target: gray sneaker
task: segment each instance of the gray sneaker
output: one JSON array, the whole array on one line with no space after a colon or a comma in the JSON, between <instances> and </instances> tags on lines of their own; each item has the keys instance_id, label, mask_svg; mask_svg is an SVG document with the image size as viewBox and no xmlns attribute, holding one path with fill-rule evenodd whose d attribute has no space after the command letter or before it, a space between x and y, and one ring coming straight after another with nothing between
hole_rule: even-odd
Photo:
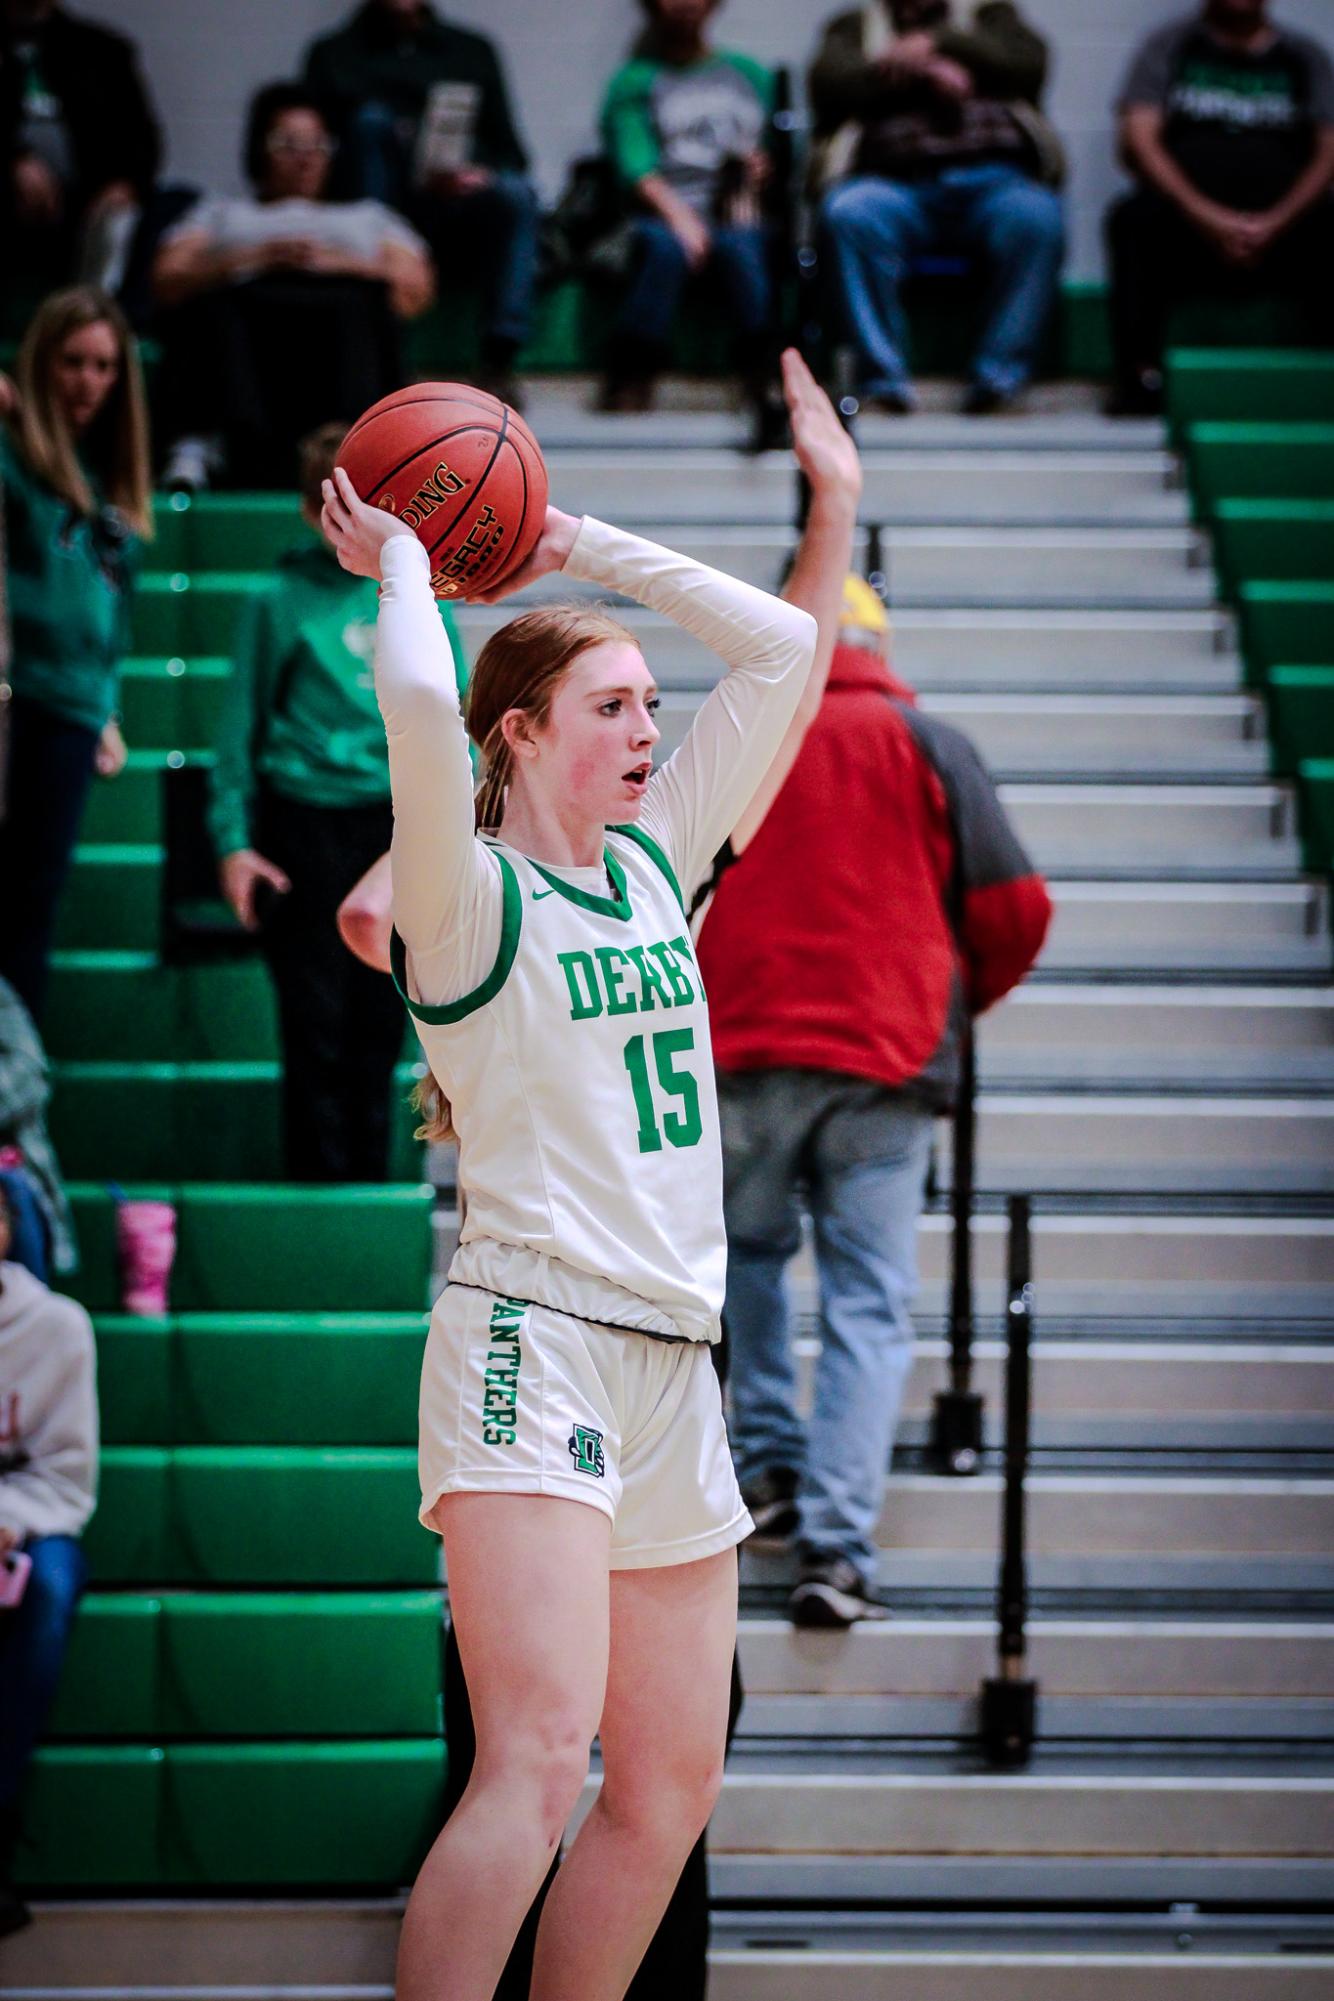
<instances>
[{"instance_id":1,"label":"gray sneaker","mask_svg":"<svg viewBox=\"0 0 1334 2001\"><path fill-rule=\"evenodd\" d=\"M802 1562L798 1582L789 1599L789 1617L797 1627L843 1628L862 1621L882 1621L889 1617L888 1609L872 1596L865 1581L850 1560L842 1556L811 1556Z\"/></svg>"}]
</instances>

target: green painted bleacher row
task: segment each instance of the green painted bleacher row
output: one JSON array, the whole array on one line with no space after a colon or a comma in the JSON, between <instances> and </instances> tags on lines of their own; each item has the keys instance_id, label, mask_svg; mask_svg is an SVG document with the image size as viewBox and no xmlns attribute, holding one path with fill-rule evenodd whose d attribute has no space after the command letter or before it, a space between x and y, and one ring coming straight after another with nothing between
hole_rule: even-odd
<instances>
[{"instance_id":1,"label":"green painted bleacher row","mask_svg":"<svg viewBox=\"0 0 1334 2001\"><path fill-rule=\"evenodd\" d=\"M320 1187L165 1183L126 1186L127 1196L171 1200L177 1209L177 1252L171 1278L171 1310L176 1313L420 1313L428 1303L432 1248L430 1218L434 1192L428 1184ZM115 1245L115 1198L105 1186L74 1182L68 1187L80 1244L81 1266L63 1287L95 1313L116 1313L120 1304Z\"/></svg>"},{"instance_id":2,"label":"green painted bleacher row","mask_svg":"<svg viewBox=\"0 0 1334 2001\"><path fill-rule=\"evenodd\" d=\"M431 1586L438 1580L438 1542L416 1519L419 1496L416 1449L393 1447L126 1447L109 1447L102 1453L98 1505L84 1539L93 1584L155 1590L168 1585L318 1588Z\"/></svg>"},{"instance_id":3,"label":"green painted bleacher row","mask_svg":"<svg viewBox=\"0 0 1334 2001\"><path fill-rule=\"evenodd\" d=\"M80 1608L48 1733L50 1741L213 1739L332 1739L438 1737L443 1728L440 1658L442 1607L438 1591L88 1593Z\"/></svg>"},{"instance_id":4,"label":"green painted bleacher row","mask_svg":"<svg viewBox=\"0 0 1334 2001\"><path fill-rule=\"evenodd\" d=\"M39 1752L25 1808L25 1835L18 1859L18 1882L29 1891L235 1889L360 1887L387 1890L411 1881L438 1827L447 1760L443 1740L433 1737L345 1742L104 1745L53 1745Z\"/></svg>"},{"instance_id":5,"label":"green painted bleacher row","mask_svg":"<svg viewBox=\"0 0 1334 2001\"><path fill-rule=\"evenodd\" d=\"M1168 408L1186 457L1198 512L1211 529L1220 584L1237 607L1248 680L1267 697L1274 769L1301 779L1302 826L1308 867L1327 871L1334 862L1334 784L1328 776L1334 754L1334 353L1280 351L1264 354L1173 352L1167 367Z\"/></svg>"},{"instance_id":6,"label":"green painted bleacher row","mask_svg":"<svg viewBox=\"0 0 1334 2001\"><path fill-rule=\"evenodd\" d=\"M203 752L215 744L231 662L225 655L186 659L180 656L131 656L123 663L120 678L121 717L127 741L138 750Z\"/></svg>"},{"instance_id":7,"label":"green painted bleacher row","mask_svg":"<svg viewBox=\"0 0 1334 2001\"><path fill-rule=\"evenodd\" d=\"M137 950L67 950L54 953L42 1034L53 1060L79 1060L94 1052L105 1062L166 1061L179 1063L272 1062L279 1052L272 982L259 956L214 965L164 966L153 949Z\"/></svg>"},{"instance_id":8,"label":"green painted bleacher row","mask_svg":"<svg viewBox=\"0 0 1334 2001\"><path fill-rule=\"evenodd\" d=\"M81 1180L108 1174L119 1180L269 1182L281 1179L281 1066L276 1062L72 1062L58 1064L47 1122L65 1172ZM413 1136L418 1120L408 1101L414 1082L413 1065L399 1065L391 1087L390 1178L412 1184L423 1178L424 1154Z\"/></svg>"},{"instance_id":9,"label":"green painted bleacher row","mask_svg":"<svg viewBox=\"0 0 1334 2001\"><path fill-rule=\"evenodd\" d=\"M425 1313L187 1313L158 1319L99 1313L96 1324L102 1441L104 1445L315 1446L411 1446L416 1440L418 1386L426 1325Z\"/></svg>"}]
</instances>

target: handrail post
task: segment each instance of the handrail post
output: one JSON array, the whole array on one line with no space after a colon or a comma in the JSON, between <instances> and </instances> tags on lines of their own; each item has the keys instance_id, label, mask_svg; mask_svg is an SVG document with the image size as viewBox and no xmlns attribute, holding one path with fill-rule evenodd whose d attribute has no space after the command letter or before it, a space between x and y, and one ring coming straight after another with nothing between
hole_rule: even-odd
<instances>
[{"instance_id":1,"label":"handrail post","mask_svg":"<svg viewBox=\"0 0 1334 2001\"><path fill-rule=\"evenodd\" d=\"M1009 1224L1004 1491L1002 1515L1002 1548L998 1596L998 1674L983 1681L981 1695L981 1741L990 1763L1016 1769L1029 1763L1036 1736L1038 1683L1027 1675L1026 1627L1028 1607L1025 1535L1025 1487L1030 1437L1033 1294L1031 1263L1030 1198L1017 1194L1008 1200Z\"/></svg>"},{"instance_id":2,"label":"handrail post","mask_svg":"<svg viewBox=\"0 0 1334 2001\"><path fill-rule=\"evenodd\" d=\"M972 1225L975 1188L976 1060L973 1030L969 1021L962 1032L960 1079L954 1116L951 1188L952 1256L949 1315L950 1385L935 1396L929 1458L938 1469L959 1477L977 1472L984 1443L984 1408L982 1396L972 1388L973 1294Z\"/></svg>"}]
</instances>

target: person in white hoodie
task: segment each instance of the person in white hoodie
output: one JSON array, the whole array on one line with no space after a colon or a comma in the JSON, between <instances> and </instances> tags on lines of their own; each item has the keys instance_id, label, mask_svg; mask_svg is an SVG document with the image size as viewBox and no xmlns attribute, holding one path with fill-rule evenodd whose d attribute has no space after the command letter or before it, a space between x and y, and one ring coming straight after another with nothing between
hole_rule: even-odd
<instances>
[{"instance_id":1,"label":"person in white hoodie","mask_svg":"<svg viewBox=\"0 0 1334 2001\"><path fill-rule=\"evenodd\" d=\"M57 1687L86 1567L79 1538L95 1508L98 1452L94 1338L89 1317L79 1304L54 1292L8 1257L11 1233L8 1207L0 1198L0 1585L11 1582L13 1557L21 1553L32 1562L19 1603L0 1606L0 1937L27 1923L28 1914L12 1883L23 1784Z\"/></svg>"}]
</instances>

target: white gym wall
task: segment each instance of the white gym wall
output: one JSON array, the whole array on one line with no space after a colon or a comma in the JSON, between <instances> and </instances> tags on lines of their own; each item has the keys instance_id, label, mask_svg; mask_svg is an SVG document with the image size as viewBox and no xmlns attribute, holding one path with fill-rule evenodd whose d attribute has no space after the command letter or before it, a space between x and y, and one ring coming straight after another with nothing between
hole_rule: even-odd
<instances>
[{"instance_id":1,"label":"white gym wall","mask_svg":"<svg viewBox=\"0 0 1334 2001\"><path fill-rule=\"evenodd\" d=\"M258 84L295 73L308 40L345 20L353 7L336 0L72 0L71 11L115 25L138 42L166 130L170 174L212 188L233 191L240 183L238 155L244 105ZM544 196L552 198L561 185L565 162L594 145L594 123L603 82L626 50L642 16L634 0L455 0L441 12L494 37L503 52L520 121ZM1111 151L1111 100L1129 52L1147 30L1190 9L1186 0L1024 0L1028 14L1049 38L1053 60L1048 106L1065 139L1071 159L1069 271L1090 278L1101 273L1100 215L1118 179ZM839 0L726 0L716 20L716 38L768 60L805 68L822 21L839 10ZM1329 0L1277 0L1275 19L1321 36L1334 49L1334 7ZM967 0L956 0L956 12L970 12Z\"/></svg>"}]
</instances>

